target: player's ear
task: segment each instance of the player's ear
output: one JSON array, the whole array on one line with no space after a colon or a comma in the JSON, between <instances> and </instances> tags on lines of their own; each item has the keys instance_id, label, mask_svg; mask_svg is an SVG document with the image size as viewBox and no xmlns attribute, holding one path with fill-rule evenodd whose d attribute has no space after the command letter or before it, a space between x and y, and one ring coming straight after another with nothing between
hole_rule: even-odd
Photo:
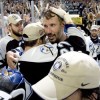
<instances>
[{"instance_id":1,"label":"player's ear","mask_svg":"<svg viewBox=\"0 0 100 100\"><path fill-rule=\"evenodd\" d=\"M62 24L61 24L63 28L65 25L65 21L62 21Z\"/></svg>"},{"instance_id":2,"label":"player's ear","mask_svg":"<svg viewBox=\"0 0 100 100\"><path fill-rule=\"evenodd\" d=\"M11 30L11 24L9 24L8 29L10 32Z\"/></svg>"}]
</instances>

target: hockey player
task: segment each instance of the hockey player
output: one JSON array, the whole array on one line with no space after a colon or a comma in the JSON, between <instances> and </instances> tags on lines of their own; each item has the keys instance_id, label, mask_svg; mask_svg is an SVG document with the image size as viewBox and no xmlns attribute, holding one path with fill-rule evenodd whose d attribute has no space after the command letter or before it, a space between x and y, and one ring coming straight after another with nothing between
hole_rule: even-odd
<instances>
[{"instance_id":1,"label":"hockey player","mask_svg":"<svg viewBox=\"0 0 100 100\"><path fill-rule=\"evenodd\" d=\"M0 68L4 67L6 64L5 55L6 57L6 52L17 47L21 46L23 42L22 39L23 24L23 20L21 18L18 14L10 14L8 17L8 25L9 33L4 37L0 40L0 54L2 55L2 59L0 59L0 60L2 63L3 64L0 63Z\"/></svg>"}]
</instances>

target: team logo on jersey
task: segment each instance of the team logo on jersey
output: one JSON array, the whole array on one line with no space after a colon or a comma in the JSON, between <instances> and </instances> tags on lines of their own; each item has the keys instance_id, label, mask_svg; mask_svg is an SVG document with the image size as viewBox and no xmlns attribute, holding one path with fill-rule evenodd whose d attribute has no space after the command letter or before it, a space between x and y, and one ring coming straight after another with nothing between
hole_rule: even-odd
<instances>
[{"instance_id":1,"label":"team logo on jersey","mask_svg":"<svg viewBox=\"0 0 100 100\"><path fill-rule=\"evenodd\" d=\"M40 50L41 52L46 54L51 53L53 56L53 51L52 53L53 49L53 46L49 45L51 44L46 44L42 46L41 45Z\"/></svg>"}]
</instances>

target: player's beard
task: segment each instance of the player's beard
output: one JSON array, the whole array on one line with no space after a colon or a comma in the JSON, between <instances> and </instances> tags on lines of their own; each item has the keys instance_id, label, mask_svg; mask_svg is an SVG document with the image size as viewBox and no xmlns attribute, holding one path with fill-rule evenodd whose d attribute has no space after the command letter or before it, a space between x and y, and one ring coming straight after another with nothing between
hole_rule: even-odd
<instances>
[{"instance_id":1,"label":"player's beard","mask_svg":"<svg viewBox=\"0 0 100 100\"><path fill-rule=\"evenodd\" d=\"M18 37L22 37L22 33L21 35L19 32L17 32L12 29L12 33L16 36Z\"/></svg>"},{"instance_id":2,"label":"player's beard","mask_svg":"<svg viewBox=\"0 0 100 100\"><path fill-rule=\"evenodd\" d=\"M61 42L60 41L56 39L57 40L50 42L53 44Z\"/></svg>"},{"instance_id":3,"label":"player's beard","mask_svg":"<svg viewBox=\"0 0 100 100\"><path fill-rule=\"evenodd\" d=\"M95 35L91 34L91 37L94 39L98 38L98 35Z\"/></svg>"}]
</instances>

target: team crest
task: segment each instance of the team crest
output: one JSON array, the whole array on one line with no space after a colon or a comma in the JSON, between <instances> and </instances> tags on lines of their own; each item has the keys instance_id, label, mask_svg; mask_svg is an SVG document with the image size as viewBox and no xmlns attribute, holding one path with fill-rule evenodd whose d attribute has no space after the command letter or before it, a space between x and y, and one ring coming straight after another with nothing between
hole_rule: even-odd
<instances>
[{"instance_id":1,"label":"team crest","mask_svg":"<svg viewBox=\"0 0 100 100\"><path fill-rule=\"evenodd\" d=\"M19 18L17 16L13 15L12 17L15 19L13 20L17 20Z\"/></svg>"},{"instance_id":2,"label":"team crest","mask_svg":"<svg viewBox=\"0 0 100 100\"><path fill-rule=\"evenodd\" d=\"M52 67L54 71L59 70L59 68L62 72L66 72L64 70L67 68L69 68L69 65L67 61L65 60L67 59L62 58L58 58L56 62L54 63Z\"/></svg>"},{"instance_id":3,"label":"team crest","mask_svg":"<svg viewBox=\"0 0 100 100\"><path fill-rule=\"evenodd\" d=\"M40 47L40 51L45 54L52 53L53 48L54 47L49 44L46 44Z\"/></svg>"}]
</instances>

